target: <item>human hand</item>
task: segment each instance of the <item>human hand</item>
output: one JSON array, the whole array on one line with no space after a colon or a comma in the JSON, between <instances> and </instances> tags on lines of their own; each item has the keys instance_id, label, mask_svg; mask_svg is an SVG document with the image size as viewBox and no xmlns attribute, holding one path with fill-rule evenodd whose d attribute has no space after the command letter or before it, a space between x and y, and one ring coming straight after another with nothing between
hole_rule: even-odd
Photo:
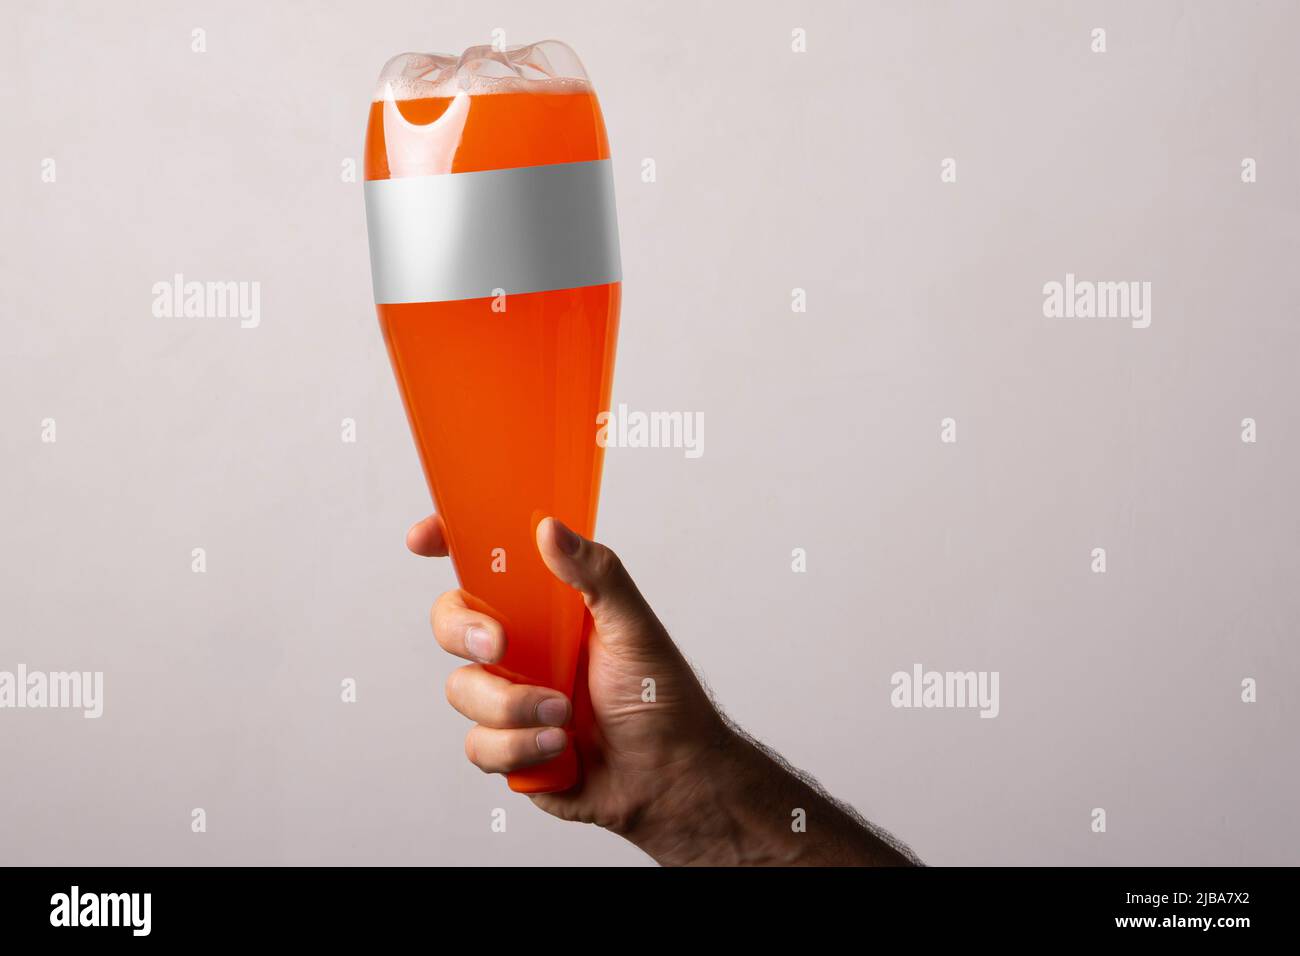
<instances>
[{"instance_id":1,"label":"human hand","mask_svg":"<svg viewBox=\"0 0 1300 956\"><path fill-rule=\"evenodd\" d=\"M451 705L475 723L466 739L466 756L486 772L504 773L551 759L576 742L582 765L580 782L568 791L529 795L538 807L562 819L598 824L627 838L661 863L903 865L918 862L907 849L724 719L616 556L609 548L581 537L551 517L540 522L535 539L544 564L558 578L581 593L593 623L576 679L575 697L581 706L572 743L564 728L574 704L554 689L517 684L484 668L502 659L508 638L499 622L471 607L460 589L442 594L433 605L432 622L437 642L454 656L476 661L451 673L445 690ZM417 555L446 556L447 548L443 525L436 514L410 528L407 545ZM654 700L643 700L643 680L654 679ZM806 828L791 827L792 812L806 818Z\"/></svg>"},{"instance_id":2,"label":"human hand","mask_svg":"<svg viewBox=\"0 0 1300 956\"><path fill-rule=\"evenodd\" d=\"M576 725L573 742L563 728L572 713L574 703L553 689L514 683L482 667L502 660L509 637L499 622L473 609L460 589L442 593L432 608L432 626L438 644L453 655L476 662L452 671L445 688L451 706L475 723L464 743L468 759L485 772L504 773L551 759L576 742L582 767L580 783L569 791L531 795L538 807L560 818L596 824L634 839L647 833L673 794L694 790L699 765L733 736L694 674L612 550L581 537L551 517L540 522L535 536L541 557L552 574L581 592L593 623L575 697L591 708ZM424 556L446 556L447 546L442 521L436 514L413 526L406 537L409 550ZM654 679L653 701L642 700L645 678Z\"/></svg>"}]
</instances>

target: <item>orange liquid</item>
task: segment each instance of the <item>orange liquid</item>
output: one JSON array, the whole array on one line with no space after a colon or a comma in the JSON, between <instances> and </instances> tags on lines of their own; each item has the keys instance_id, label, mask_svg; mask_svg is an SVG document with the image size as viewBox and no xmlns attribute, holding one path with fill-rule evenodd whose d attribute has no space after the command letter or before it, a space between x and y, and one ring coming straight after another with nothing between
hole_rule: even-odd
<instances>
[{"instance_id":1,"label":"orange liquid","mask_svg":"<svg viewBox=\"0 0 1300 956\"><path fill-rule=\"evenodd\" d=\"M495 671L514 680L553 688L571 696L586 612L579 594L555 578L542 563L535 544L535 527L546 515L557 517L584 536L593 536L604 451L596 443L596 415L609 407L621 288L616 284L507 296L504 311L493 311L494 298L377 306L378 316L435 506L446 526L452 560L462 587L477 607L502 622L507 636L507 654ZM608 158L608 146L597 101L587 93L498 94L372 104L366 146L366 179L438 174ZM509 775L510 788L524 793L566 789L578 780L572 743L561 757Z\"/></svg>"}]
</instances>

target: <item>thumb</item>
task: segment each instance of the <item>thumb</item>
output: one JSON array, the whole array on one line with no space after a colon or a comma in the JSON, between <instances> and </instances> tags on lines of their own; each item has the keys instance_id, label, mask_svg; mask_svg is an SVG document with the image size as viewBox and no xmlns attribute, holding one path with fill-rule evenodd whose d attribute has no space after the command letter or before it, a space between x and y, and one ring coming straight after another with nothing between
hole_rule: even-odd
<instances>
[{"instance_id":1,"label":"thumb","mask_svg":"<svg viewBox=\"0 0 1300 956\"><path fill-rule=\"evenodd\" d=\"M578 535L557 519L548 517L539 524L536 535L539 551L544 562L554 575L581 593L601 639L608 642L653 640L666 633L615 553L607 547Z\"/></svg>"}]
</instances>

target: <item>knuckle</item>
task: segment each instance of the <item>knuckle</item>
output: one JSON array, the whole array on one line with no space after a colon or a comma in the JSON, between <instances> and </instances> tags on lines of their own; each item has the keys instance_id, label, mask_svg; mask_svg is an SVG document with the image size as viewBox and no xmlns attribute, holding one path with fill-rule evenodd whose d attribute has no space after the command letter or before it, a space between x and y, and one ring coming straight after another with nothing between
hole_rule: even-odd
<instances>
[{"instance_id":1,"label":"knuckle","mask_svg":"<svg viewBox=\"0 0 1300 956\"><path fill-rule=\"evenodd\" d=\"M445 595L434 602L430 614L430 622L435 635L441 639L445 632L451 610L450 605L444 600Z\"/></svg>"},{"instance_id":2,"label":"knuckle","mask_svg":"<svg viewBox=\"0 0 1300 956\"><path fill-rule=\"evenodd\" d=\"M494 724L499 727L511 727L516 710L513 693L508 689L494 688L485 695L484 706L485 711L490 715Z\"/></svg>"},{"instance_id":3,"label":"knuckle","mask_svg":"<svg viewBox=\"0 0 1300 956\"><path fill-rule=\"evenodd\" d=\"M462 668L457 668L450 673L447 678L445 684L445 695L448 701L455 706L459 698L460 683Z\"/></svg>"},{"instance_id":4,"label":"knuckle","mask_svg":"<svg viewBox=\"0 0 1300 956\"><path fill-rule=\"evenodd\" d=\"M503 706L505 717L512 725L527 727L537 723L536 716L536 708L539 700L534 692L528 688L517 686L511 686L503 696Z\"/></svg>"},{"instance_id":5,"label":"knuckle","mask_svg":"<svg viewBox=\"0 0 1300 956\"><path fill-rule=\"evenodd\" d=\"M527 731L514 734L510 749L513 765L520 765L536 758L539 752L535 733Z\"/></svg>"},{"instance_id":6,"label":"knuckle","mask_svg":"<svg viewBox=\"0 0 1300 956\"><path fill-rule=\"evenodd\" d=\"M592 568L596 576L606 580L615 578L622 574L624 570L620 559L614 551L606 546L596 543L592 559Z\"/></svg>"},{"instance_id":7,"label":"knuckle","mask_svg":"<svg viewBox=\"0 0 1300 956\"><path fill-rule=\"evenodd\" d=\"M490 732L481 725L475 725L467 735L466 740L466 754L471 763L483 773L488 774L498 772L499 768L495 765L498 761L497 748L492 747L487 737Z\"/></svg>"},{"instance_id":8,"label":"knuckle","mask_svg":"<svg viewBox=\"0 0 1300 956\"><path fill-rule=\"evenodd\" d=\"M464 606L463 601L460 596L459 592L452 590L441 593L435 600L433 606L433 613L440 617L459 608Z\"/></svg>"}]
</instances>

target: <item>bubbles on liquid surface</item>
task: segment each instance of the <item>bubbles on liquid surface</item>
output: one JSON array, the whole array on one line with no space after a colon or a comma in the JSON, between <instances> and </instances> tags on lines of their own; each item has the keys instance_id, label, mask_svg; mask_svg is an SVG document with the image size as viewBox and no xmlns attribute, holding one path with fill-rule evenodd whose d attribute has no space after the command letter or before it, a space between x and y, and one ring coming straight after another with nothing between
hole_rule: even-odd
<instances>
[{"instance_id":1,"label":"bubbles on liquid surface","mask_svg":"<svg viewBox=\"0 0 1300 956\"><path fill-rule=\"evenodd\" d=\"M558 40L544 40L532 44L497 50L488 45L470 47L458 56L446 54L404 53L391 58L381 71L375 93L376 100L390 97L397 100L452 96L462 92L474 95L508 92L576 92L590 89L589 80L579 58L569 46Z\"/></svg>"}]
</instances>

